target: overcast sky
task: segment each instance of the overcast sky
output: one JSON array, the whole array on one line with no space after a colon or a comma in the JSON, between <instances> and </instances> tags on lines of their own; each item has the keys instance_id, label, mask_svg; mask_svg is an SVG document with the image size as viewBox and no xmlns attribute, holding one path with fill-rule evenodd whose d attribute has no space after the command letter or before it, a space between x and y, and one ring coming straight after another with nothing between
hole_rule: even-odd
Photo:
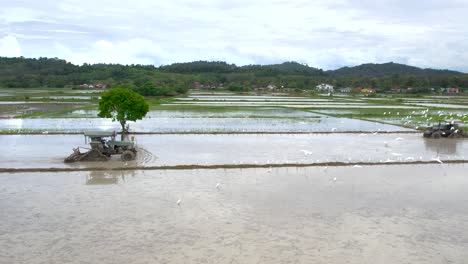
<instances>
[{"instance_id":1,"label":"overcast sky","mask_svg":"<svg viewBox=\"0 0 468 264\"><path fill-rule=\"evenodd\" d=\"M62 58L77 64L106 62L129 64L133 63L157 65L198 60L221 60L240 65L277 63L292 60L325 69L369 63L398 62L422 67L445 68L468 72L468 0L241 0L90 0L0 0L0 56L49 57Z\"/></svg>"}]
</instances>

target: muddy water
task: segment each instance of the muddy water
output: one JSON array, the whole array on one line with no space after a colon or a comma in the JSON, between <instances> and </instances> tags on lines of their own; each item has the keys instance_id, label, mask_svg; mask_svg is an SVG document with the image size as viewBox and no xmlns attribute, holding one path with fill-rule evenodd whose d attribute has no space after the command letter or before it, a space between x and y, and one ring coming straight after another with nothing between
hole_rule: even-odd
<instances>
[{"instance_id":1,"label":"muddy water","mask_svg":"<svg viewBox=\"0 0 468 264\"><path fill-rule=\"evenodd\" d=\"M0 211L0 263L258 263L456 263L466 263L468 243L468 179L465 165L425 165L421 166L395 166L369 167L358 170L343 167L327 168L275 169L165 171L138 171L109 174L98 172L0 174ZM175 203L181 199L180 207Z\"/></svg>"},{"instance_id":2,"label":"muddy water","mask_svg":"<svg viewBox=\"0 0 468 264\"><path fill-rule=\"evenodd\" d=\"M453 160L468 159L468 140L432 139L423 139L420 134L370 134L301 134L247 135L243 134L225 135L136 135L136 141L141 150L136 161L127 164L131 166L198 165L243 164L318 163L323 162L381 162L404 161L429 161L439 158L443 160ZM0 139L0 144L3 149L0 165L1 168L46 168L55 167L59 168L68 167L120 167L124 165L116 156L112 162L102 163L79 163L71 165L63 163L63 159L72 153L72 149L79 146L88 147L84 141L84 137L80 135L2 135Z\"/></svg>"},{"instance_id":3,"label":"muddy water","mask_svg":"<svg viewBox=\"0 0 468 264\"><path fill-rule=\"evenodd\" d=\"M130 131L141 132L287 132L310 131L329 131L334 128L338 131L410 131L408 129L392 125L388 125L354 119L325 117L319 118L314 117L298 119L282 118L239 118L235 117L231 118L217 117L212 118L196 117L187 118L169 117L157 117L155 118L146 118L137 122L130 122ZM109 119L93 118L32 118L30 119L0 119L0 130L29 130L75 132L81 132L87 130L119 130L120 126L117 122L113 122Z\"/></svg>"}]
</instances>

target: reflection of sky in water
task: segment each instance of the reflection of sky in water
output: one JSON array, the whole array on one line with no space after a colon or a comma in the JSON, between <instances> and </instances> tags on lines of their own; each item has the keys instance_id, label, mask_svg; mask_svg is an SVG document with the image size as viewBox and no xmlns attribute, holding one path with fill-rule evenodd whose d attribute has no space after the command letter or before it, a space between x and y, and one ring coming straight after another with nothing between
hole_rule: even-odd
<instances>
[{"instance_id":1,"label":"reflection of sky in water","mask_svg":"<svg viewBox=\"0 0 468 264\"><path fill-rule=\"evenodd\" d=\"M18 129L22 129L23 127L23 123L24 119L3 119L5 120L1 120L2 122L0 123L6 123L4 129L12 129L10 128Z\"/></svg>"},{"instance_id":2,"label":"reflection of sky in water","mask_svg":"<svg viewBox=\"0 0 468 264\"><path fill-rule=\"evenodd\" d=\"M69 96L47 96L35 97L31 97L31 99L80 99L89 100L93 98L95 98L99 99L101 97L99 96L75 96L71 95Z\"/></svg>"},{"instance_id":3,"label":"reflection of sky in water","mask_svg":"<svg viewBox=\"0 0 468 264\"><path fill-rule=\"evenodd\" d=\"M445 104L427 103L417 103L419 104L415 104L415 105L431 107L451 108L456 109L468 109L468 105L463 105Z\"/></svg>"},{"instance_id":4,"label":"reflection of sky in water","mask_svg":"<svg viewBox=\"0 0 468 264\"><path fill-rule=\"evenodd\" d=\"M177 118L214 117L223 117L227 118L234 117L260 117L264 116L281 118L284 117L316 117L321 115L305 111L298 110L294 109L282 108L274 108L265 107L252 109L245 108L241 110L234 109L229 111L222 112L216 111L212 111L205 109L197 111L198 110L153 110L148 112L146 116L148 118L164 118L171 117ZM72 114L81 115L87 115L93 117L97 116L98 111L94 110L76 110L72 112Z\"/></svg>"},{"instance_id":5,"label":"reflection of sky in water","mask_svg":"<svg viewBox=\"0 0 468 264\"><path fill-rule=\"evenodd\" d=\"M233 96L229 97L201 97L193 98L195 97L182 98L178 98L175 100L180 101L185 101L196 102L197 100L204 101L221 101L219 102L228 101L246 101L257 102L270 101L275 102L273 101L300 102L332 102L335 100L325 99L315 99L301 98L297 99L283 98L270 98L260 97L250 98L236 97Z\"/></svg>"},{"instance_id":6,"label":"reflection of sky in water","mask_svg":"<svg viewBox=\"0 0 468 264\"><path fill-rule=\"evenodd\" d=\"M425 139L419 134L376 134L307 134L295 135L287 134L265 135L247 135L243 134L225 135L135 135L138 146L142 148L137 155L136 165L143 166L206 164L267 164L290 163L345 162L376 162L397 161L408 162L421 160L426 161L433 160L438 157L443 160L459 160L468 158L468 140L461 140L439 139L440 140ZM67 164L63 163L63 159L72 153L72 148L81 147L90 147L85 143L83 135L2 135L0 139L0 144L6 154L0 160L0 167L16 168L33 167L31 168L104 166L112 167L123 165L118 157L106 163L81 163Z\"/></svg>"},{"instance_id":7,"label":"reflection of sky in water","mask_svg":"<svg viewBox=\"0 0 468 264\"><path fill-rule=\"evenodd\" d=\"M422 107L412 106L405 106L383 105L372 105L368 104L348 103L338 104L340 103L320 104L307 104L303 103L297 104L293 104L285 102L205 102L187 103L181 102L179 103L163 104L163 106L185 106L189 105L204 106L269 106L297 108L368 108L375 109L373 108L384 109L422 109Z\"/></svg>"},{"instance_id":8,"label":"reflection of sky in water","mask_svg":"<svg viewBox=\"0 0 468 264\"><path fill-rule=\"evenodd\" d=\"M296 101L287 102L281 101L175 101L174 105L180 104L183 105L259 105L257 106L266 105L282 105L286 104L291 105L368 105L364 103L346 102L318 102Z\"/></svg>"},{"instance_id":9,"label":"reflection of sky in water","mask_svg":"<svg viewBox=\"0 0 468 264\"><path fill-rule=\"evenodd\" d=\"M166 118L147 118L134 122L129 122L130 126L130 131L141 132L291 132L332 131L374 131L409 131L409 129L395 126L353 119L327 117L323 118L307 117L290 119L286 118L281 119L273 118L191 118L178 118L168 117ZM63 131L68 132L81 132L85 130L120 130L120 126L118 122L113 122L109 119L91 118L37 118L32 119L0 119L0 129L5 130L14 130L18 129L31 130Z\"/></svg>"}]
</instances>

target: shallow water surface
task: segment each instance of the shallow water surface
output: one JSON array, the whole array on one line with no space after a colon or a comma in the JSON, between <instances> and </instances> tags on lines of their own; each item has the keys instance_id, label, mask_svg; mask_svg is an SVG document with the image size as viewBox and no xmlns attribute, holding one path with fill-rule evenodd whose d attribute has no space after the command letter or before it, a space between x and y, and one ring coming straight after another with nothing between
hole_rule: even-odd
<instances>
[{"instance_id":1,"label":"shallow water surface","mask_svg":"<svg viewBox=\"0 0 468 264\"><path fill-rule=\"evenodd\" d=\"M365 162L380 163L396 161L408 162L415 161L430 161L439 158L443 160L453 160L468 159L468 140L440 139L425 139L419 134L359 134L311 134L293 135L289 134L257 135L135 135L137 145L142 149L137 156L137 160L129 164L133 166L196 165L253 164L268 164L299 163L304 164L328 162ZM79 146L85 148L89 147L84 140L84 135L5 135L0 137L0 142L5 154L0 161L0 168L43 168L58 167L62 168L91 167L123 167L123 163L116 157L112 162L98 163L94 162L84 163L64 164L63 159L72 153L72 149Z\"/></svg>"},{"instance_id":2,"label":"shallow water surface","mask_svg":"<svg viewBox=\"0 0 468 264\"><path fill-rule=\"evenodd\" d=\"M410 131L410 129L389 125L354 119L326 117L317 118L319 114L305 114L300 118L280 118L269 118L255 117L251 118L237 117L226 118L218 116L212 118L208 117L153 117L151 112L149 116L137 122L129 122L130 126L130 131L139 132L293 132L330 131L333 129L337 131ZM0 130L32 130L47 131L80 132L88 130L120 130L120 124L113 122L109 119L93 118L32 118L28 119L0 119Z\"/></svg>"},{"instance_id":3,"label":"shallow water surface","mask_svg":"<svg viewBox=\"0 0 468 264\"><path fill-rule=\"evenodd\" d=\"M448 263L463 264L468 258L468 207L464 205L468 200L466 166L424 165L420 166L381 166L358 169L347 167L328 168L216 170L97 172L0 174L0 209L2 213L0 224L0 263L226 263L413 263Z\"/></svg>"}]
</instances>

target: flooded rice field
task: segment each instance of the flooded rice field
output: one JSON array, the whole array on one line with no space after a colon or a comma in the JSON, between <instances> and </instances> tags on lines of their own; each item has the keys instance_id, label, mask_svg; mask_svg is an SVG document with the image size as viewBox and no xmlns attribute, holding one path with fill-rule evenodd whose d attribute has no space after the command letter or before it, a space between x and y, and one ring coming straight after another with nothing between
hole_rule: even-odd
<instances>
[{"instance_id":1,"label":"flooded rice field","mask_svg":"<svg viewBox=\"0 0 468 264\"><path fill-rule=\"evenodd\" d=\"M231 100L225 101L184 101L178 100L173 103L175 104L184 105L227 105L225 106L234 105L253 105L258 106L269 105L273 106L280 105L316 105L320 106L322 105L326 106L333 105L331 106L337 105L335 106L349 105L353 106L366 105L365 103L347 102L337 102L317 101L319 102L313 101L229 101Z\"/></svg>"},{"instance_id":2,"label":"flooded rice field","mask_svg":"<svg viewBox=\"0 0 468 264\"><path fill-rule=\"evenodd\" d=\"M62 103L53 102L55 103L39 102L0 102L0 118L13 118L17 116L21 116L35 113L40 112L50 112L66 110L70 109L83 107L89 105L85 103L66 103L60 102Z\"/></svg>"},{"instance_id":3,"label":"flooded rice field","mask_svg":"<svg viewBox=\"0 0 468 264\"><path fill-rule=\"evenodd\" d=\"M234 117L230 118L220 117L215 117L211 118L201 117L182 118L178 117L166 117L146 118L137 122L130 122L130 131L139 132L204 132L208 133L213 132L298 132L353 131L411 131L401 127L354 119L326 117L318 117L317 113L314 117L289 118L244 118ZM92 118L32 118L28 119L12 118L10 119L0 119L0 129L6 131L19 131L82 132L88 130L119 130L121 125L108 119Z\"/></svg>"},{"instance_id":4,"label":"flooded rice field","mask_svg":"<svg viewBox=\"0 0 468 264\"><path fill-rule=\"evenodd\" d=\"M427 107L432 107L445 108L462 109L468 109L468 105L462 105L450 104L446 104L428 103L418 103L414 105L417 105Z\"/></svg>"},{"instance_id":5,"label":"flooded rice field","mask_svg":"<svg viewBox=\"0 0 468 264\"><path fill-rule=\"evenodd\" d=\"M0 130L7 134L0 135L0 216L0 263L285 263L449 263L464 264L468 258L468 176L468 139L424 139L419 131L403 127L445 118L465 120L467 114L464 108L439 110L440 99L406 100L407 105L370 102L369 98L353 98L343 95L337 99L278 96L241 96L225 93L192 92L189 96L155 108L144 119L129 124L138 148L136 161L123 162L117 154L107 162L63 163L64 159L78 146L83 153L89 146L79 133L89 130L120 131L120 125L108 119L96 118L97 110L80 103L11 101L0 102ZM89 90L45 95L56 99L70 98L77 99L90 98ZM356 119L367 115L375 119L367 121ZM40 114L33 118L18 118L26 115ZM36 97L44 96L40 90Z\"/></svg>"},{"instance_id":6,"label":"flooded rice field","mask_svg":"<svg viewBox=\"0 0 468 264\"><path fill-rule=\"evenodd\" d=\"M333 134L275 134L265 135L227 134L215 135L204 134L198 135L135 135L136 141L142 152L136 161L125 164L118 159L107 163L98 163L94 162L70 164L63 163L64 158L72 153L72 148L81 147L84 152L87 146L82 135L6 135L0 136L0 142L6 154L0 161L0 168L73 168L102 167L111 168L128 166L137 167L191 165L236 165L251 164L255 165L266 164L305 164L341 162L350 163L377 163L400 162L462 160L468 159L468 141L463 139L458 140L444 139L425 139L419 134L361 134L357 133L349 134L331 133ZM43 146L47 148L46 153Z\"/></svg>"},{"instance_id":7,"label":"flooded rice field","mask_svg":"<svg viewBox=\"0 0 468 264\"><path fill-rule=\"evenodd\" d=\"M337 103L323 104L312 103L306 104L302 103L292 104L285 102L209 102L183 103L179 103L175 103L167 104L162 104L165 106L186 106L190 105L199 106L260 106L270 106L296 108L311 108L324 109L328 108L335 109L343 108L344 109L348 108L375 109L424 109L420 106L414 106L404 105L400 106L392 105L375 105L369 104L351 103L335 104Z\"/></svg>"},{"instance_id":8,"label":"flooded rice field","mask_svg":"<svg viewBox=\"0 0 468 264\"><path fill-rule=\"evenodd\" d=\"M252 96L253 97L239 96L220 97L212 96L199 96L195 97L191 96L186 98L176 98L177 101L219 101L223 102L224 101L241 101L264 102L269 102L269 101L273 102L277 101L288 102L332 102L335 100L327 99L313 99L301 97L289 98L291 97L280 97Z\"/></svg>"},{"instance_id":9,"label":"flooded rice field","mask_svg":"<svg viewBox=\"0 0 468 264\"><path fill-rule=\"evenodd\" d=\"M72 99L83 100L100 99L100 96L89 96L71 95L63 95L59 96L49 96L35 97L31 97L31 99L51 99L55 100L66 99Z\"/></svg>"},{"instance_id":10,"label":"flooded rice field","mask_svg":"<svg viewBox=\"0 0 468 264\"><path fill-rule=\"evenodd\" d=\"M260 95L249 96L251 95L235 95L237 94L221 95L216 94L214 95L197 95L192 93L186 98L193 100L193 99L208 100L229 100L233 99L252 100L307 100L317 100L322 101L329 100L331 99L308 98L306 97L282 96ZM178 98L181 99L183 98Z\"/></svg>"},{"instance_id":11,"label":"flooded rice field","mask_svg":"<svg viewBox=\"0 0 468 264\"><path fill-rule=\"evenodd\" d=\"M318 167L296 168L165 171L78 172L0 174L0 205L2 216L0 223L0 262L9 263L249 263L409 263L415 264L442 263L466 263L468 243L468 181L466 165L443 165L375 166L358 170L345 167Z\"/></svg>"},{"instance_id":12,"label":"flooded rice field","mask_svg":"<svg viewBox=\"0 0 468 264\"><path fill-rule=\"evenodd\" d=\"M186 110L182 109L178 110L152 110L147 113L146 117L151 119L158 118L211 118L215 117L222 118L230 118L234 117L241 118L264 117L272 118L303 117L319 118L324 116L324 115L287 108L265 107L254 108L246 107L238 108L229 109L229 111L218 111L210 109L198 109ZM75 114L90 115L88 116L96 117L98 112L97 110L77 110L70 113Z\"/></svg>"}]
</instances>

